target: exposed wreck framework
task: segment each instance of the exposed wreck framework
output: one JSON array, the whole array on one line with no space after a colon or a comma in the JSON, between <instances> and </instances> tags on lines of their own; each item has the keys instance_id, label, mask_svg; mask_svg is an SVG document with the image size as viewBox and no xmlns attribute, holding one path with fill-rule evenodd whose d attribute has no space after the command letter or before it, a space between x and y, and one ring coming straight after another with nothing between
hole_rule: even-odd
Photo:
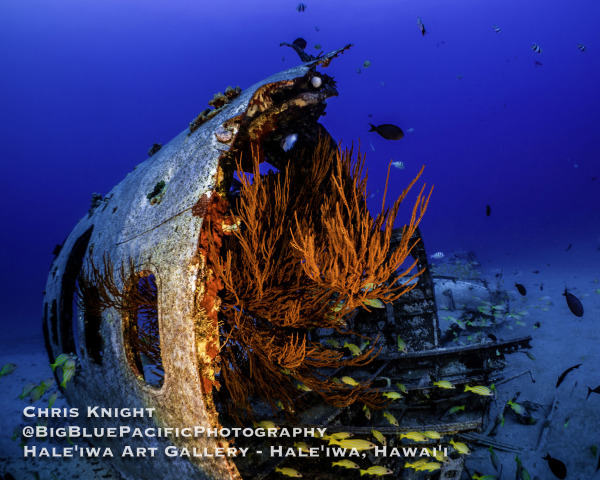
<instances>
[{"instance_id":1,"label":"exposed wreck framework","mask_svg":"<svg viewBox=\"0 0 600 480\"><path fill-rule=\"evenodd\" d=\"M129 418L131 428L152 426L185 428L199 425L213 428L229 423L210 394L215 378L215 358L219 351L218 326L206 320L218 307L217 292L203 274L204 263L198 255L198 241L209 201L215 193L226 195L231 185L235 157L250 158L250 143L258 144L273 166L280 167L285 160L281 146L289 134L298 134L298 148L314 148L320 137L330 137L317 120L325 112L325 99L337 95L334 80L316 70L344 51L346 47L261 81L241 92L231 89L213 103L217 109L203 112L186 130L162 148L153 147L151 158L141 164L104 198L94 198L89 214L76 225L52 263L44 299L44 333L51 362L64 352L78 355L77 373L64 392L70 405L84 409L89 405L123 408L156 408L153 418ZM529 337L470 346L442 348L434 288L422 240L411 251L423 271L415 288L383 309L358 312L348 319L349 327L367 337L380 336L381 353L367 366L328 372L335 376L348 375L383 392L398 392L397 382L406 386L402 401L391 402L386 408L400 423L393 426L376 410L369 419L359 404L337 409L318 401L307 392L309 408L297 414L299 427L327 427L328 433L349 432L368 439L374 427L387 437L389 446L407 445L396 438L399 433L416 430L436 430L445 437L424 446L446 445L451 435L480 430L486 402L460 392L465 384L489 384L499 372L504 354L529 345ZM116 267L129 264L155 297L158 321L153 334L160 337L160 377L154 377L130 342L143 328L139 318L129 318L113 307L99 313L77 300L78 277L87 264L107 267L106 258ZM219 479L280 478L274 468L288 466L303 472L305 478L338 478L340 473L331 467L331 458L316 459L272 458L264 451L247 457L169 458L159 455L150 461L114 458L114 466L127 478L152 478L158 470L162 479ZM158 447L159 451L172 444L200 451L229 446L226 439L211 437L190 438L127 438L127 444L133 447ZM463 458L453 454L454 460L442 466L442 478L459 478ZM404 458L370 458L371 462L401 472ZM466 413L442 419L443 412L458 402L469 405ZM442 379L453 381L456 391L437 389L432 382ZM94 438L97 446L120 446L122 439ZM109 426L110 419L79 419L90 427ZM420 473L407 469L398 478L419 478ZM128 287L123 276L115 285L125 293ZM298 439L317 447L324 443L318 439ZM248 440L255 451L262 445L256 438ZM398 337L404 339L406 351L397 350ZM234 445L241 447L246 440L238 437ZM331 332L315 332L325 340Z\"/></svg>"}]
</instances>

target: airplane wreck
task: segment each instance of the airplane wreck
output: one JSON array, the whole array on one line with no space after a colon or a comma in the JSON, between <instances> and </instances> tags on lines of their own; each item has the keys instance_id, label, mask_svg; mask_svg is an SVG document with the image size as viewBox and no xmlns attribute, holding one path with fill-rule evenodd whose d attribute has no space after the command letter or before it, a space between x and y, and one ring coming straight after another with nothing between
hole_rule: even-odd
<instances>
[{"instance_id":1,"label":"airplane wreck","mask_svg":"<svg viewBox=\"0 0 600 480\"><path fill-rule=\"evenodd\" d=\"M506 354L529 346L529 337L461 345L443 341L435 294L453 309L468 289L488 300L494 293L484 286L444 279L442 292L431 274L418 224L429 198L420 191L410 223L395 230L392 223L402 199L373 218L368 214L360 160L352 164L351 154L343 154L318 120L324 113L327 99L337 95L334 79L320 71L349 46L272 76L244 90L230 88L215 97L185 131L163 146L154 144L148 158L105 196L95 196L88 214L73 228L52 263L45 292L43 329L51 363L64 353L76 359L76 373L63 391L69 404L84 411L89 405L121 409L153 409L153 417L131 417L126 420L131 429L152 427L181 429L199 426L209 429L262 426L310 429L326 428L327 436L342 432L381 446L373 431L381 433L388 447L447 447L449 455L432 474L404 467L408 459L373 455L371 446L357 462L364 469L379 465L396 472L395 478L460 478L464 458L448 446L451 439L481 431L489 399L463 392L465 385L488 385L500 378ZM194 479L280 479L281 469L292 468L307 478L338 479L342 469L331 465L335 459L269 455L269 445L298 449L294 442L305 442L308 448L328 445L322 438L269 438L198 435L188 437L94 438L89 441L99 447L157 448L161 451L231 452L231 455L158 455L152 459L114 458L111 463L126 478ZM91 427L109 427L111 418L79 418L78 424ZM414 431L440 434L417 443L399 436ZM265 160L279 172L260 175L258 162ZM466 405L463 411L444 414L458 403ZM434 382L449 381L453 389L441 389ZM317 208L312 217L301 216L303 211Z\"/></svg>"}]
</instances>

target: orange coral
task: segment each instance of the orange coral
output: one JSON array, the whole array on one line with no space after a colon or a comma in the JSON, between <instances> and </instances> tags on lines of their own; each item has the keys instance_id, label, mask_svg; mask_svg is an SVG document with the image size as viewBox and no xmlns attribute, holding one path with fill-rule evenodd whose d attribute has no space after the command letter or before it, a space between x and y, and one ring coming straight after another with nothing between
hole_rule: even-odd
<instances>
[{"instance_id":1,"label":"orange coral","mask_svg":"<svg viewBox=\"0 0 600 480\"><path fill-rule=\"evenodd\" d=\"M418 176L389 210L384 210L373 220L366 206L366 177L362 177L364 155L352 162L352 150L343 154L321 141L312 156L312 162L301 158L277 174L261 176L258 167L260 159L257 148L253 151L254 175L252 184L238 162L238 172L243 184L236 214L241 221L242 228L232 231L234 237L223 242L226 252L223 256L218 242L209 236L208 258L214 273L222 282L221 301L221 375L229 395L224 399L231 415L238 421L245 415L252 416L252 397L259 396L274 409L277 402L288 413L293 412L301 400L297 387L301 383L334 405L342 407L358 400L370 406L379 406L384 402L367 382L352 388L335 383L323 369L363 365L371 361L377 353L373 347L353 358L344 357L343 352L323 345L311 332L314 328L332 329L342 335L354 335L346 328L345 317L367 300L392 301L413 288L406 282L400 285L397 277L388 282L410 253L409 239L422 217L429 200L419 193L410 222L405 228L400 247L390 253L391 230L400 204ZM414 263L401 276L413 271Z\"/></svg>"}]
</instances>

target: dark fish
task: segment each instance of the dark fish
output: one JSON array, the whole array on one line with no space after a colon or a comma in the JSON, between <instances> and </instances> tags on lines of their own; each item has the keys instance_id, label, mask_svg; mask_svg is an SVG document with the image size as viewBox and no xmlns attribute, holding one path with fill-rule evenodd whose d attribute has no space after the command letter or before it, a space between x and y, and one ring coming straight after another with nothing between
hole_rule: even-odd
<instances>
[{"instance_id":1,"label":"dark fish","mask_svg":"<svg viewBox=\"0 0 600 480\"><path fill-rule=\"evenodd\" d=\"M534 323L534 327L536 328L540 328L541 327L541 323L538 321Z\"/></svg>"},{"instance_id":2,"label":"dark fish","mask_svg":"<svg viewBox=\"0 0 600 480\"><path fill-rule=\"evenodd\" d=\"M568 251L572 248L572 244L569 244L567 248L566 247L566 251Z\"/></svg>"},{"instance_id":3,"label":"dark fish","mask_svg":"<svg viewBox=\"0 0 600 480\"><path fill-rule=\"evenodd\" d=\"M300 37L296 39L295 39L292 44L297 46L301 49L303 50L306 48L307 44L306 40Z\"/></svg>"},{"instance_id":4,"label":"dark fish","mask_svg":"<svg viewBox=\"0 0 600 480\"><path fill-rule=\"evenodd\" d=\"M423 37L426 33L426 30L423 23L422 22L420 17L418 17L417 20L417 24L422 33Z\"/></svg>"},{"instance_id":5,"label":"dark fish","mask_svg":"<svg viewBox=\"0 0 600 480\"><path fill-rule=\"evenodd\" d=\"M543 285L545 284L541 283L540 286L540 290L543 291Z\"/></svg>"},{"instance_id":6,"label":"dark fish","mask_svg":"<svg viewBox=\"0 0 600 480\"><path fill-rule=\"evenodd\" d=\"M299 13L302 12L304 12L306 9L306 5L302 3L299 3L296 9Z\"/></svg>"},{"instance_id":7,"label":"dark fish","mask_svg":"<svg viewBox=\"0 0 600 480\"><path fill-rule=\"evenodd\" d=\"M534 60L534 66L537 67L542 66L544 65L540 62L536 60L535 62Z\"/></svg>"},{"instance_id":8,"label":"dark fish","mask_svg":"<svg viewBox=\"0 0 600 480\"><path fill-rule=\"evenodd\" d=\"M540 272L539 270L535 270L533 271L532 272L532 273L537 274L541 273Z\"/></svg>"},{"instance_id":9,"label":"dark fish","mask_svg":"<svg viewBox=\"0 0 600 480\"><path fill-rule=\"evenodd\" d=\"M591 181L595 181L597 178L598 177L592 177Z\"/></svg>"},{"instance_id":10,"label":"dark fish","mask_svg":"<svg viewBox=\"0 0 600 480\"><path fill-rule=\"evenodd\" d=\"M555 476L560 479L565 479L567 475L567 469L564 463L557 459L552 457L548 454L542 459L546 460L550 469Z\"/></svg>"},{"instance_id":11,"label":"dark fish","mask_svg":"<svg viewBox=\"0 0 600 480\"><path fill-rule=\"evenodd\" d=\"M570 310L574 315L578 317L582 317L584 312L582 304L580 300L575 296L567 291L567 289L565 286L565 291L562 295L566 297L567 304Z\"/></svg>"},{"instance_id":12,"label":"dark fish","mask_svg":"<svg viewBox=\"0 0 600 480\"><path fill-rule=\"evenodd\" d=\"M585 52L586 50L586 49L585 45L580 43L580 44L577 45L577 47L580 51Z\"/></svg>"},{"instance_id":13,"label":"dark fish","mask_svg":"<svg viewBox=\"0 0 600 480\"><path fill-rule=\"evenodd\" d=\"M577 369L583 364L577 364L577 365L570 367L563 372L558 379L555 388L558 388L559 386L563 381L568 373L569 373L573 370Z\"/></svg>"},{"instance_id":14,"label":"dark fish","mask_svg":"<svg viewBox=\"0 0 600 480\"><path fill-rule=\"evenodd\" d=\"M488 218L491 214L491 209L490 205L486 205L486 216L488 216Z\"/></svg>"},{"instance_id":15,"label":"dark fish","mask_svg":"<svg viewBox=\"0 0 600 480\"><path fill-rule=\"evenodd\" d=\"M521 284L515 283L515 286L520 294L523 296L525 296L527 292L526 293L526 288Z\"/></svg>"},{"instance_id":16,"label":"dark fish","mask_svg":"<svg viewBox=\"0 0 600 480\"><path fill-rule=\"evenodd\" d=\"M590 389L592 388L588 387L588 394L586 398L586 400L588 399L592 392L593 393L600 394L600 385L595 388L596 389Z\"/></svg>"},{"instance_id":17,"label":"dark fish","mask_svg":"<svg viewBox=\"0 0 600 480\"><path fill-rule=\"evenodd\" d=\"M394 125L390 124L384 124L377 126L373 126L375 125L368 123L371 127L370 132L374 131L384 138L388 140L399 140L403 138L404 134L402 130L398 127Z\"/></svg>"},{"instance_id":18,"label":"dark fish","mask_svg":"<svg viewBox=\"0 0 600 480\"><path fill-rule=\"evenodd\" d=\"M156 153L162 148L162 144L160 144L154 143L150 150L149 149L148 154L150 157L152 156Z\"/></svg>"}]
</instances>

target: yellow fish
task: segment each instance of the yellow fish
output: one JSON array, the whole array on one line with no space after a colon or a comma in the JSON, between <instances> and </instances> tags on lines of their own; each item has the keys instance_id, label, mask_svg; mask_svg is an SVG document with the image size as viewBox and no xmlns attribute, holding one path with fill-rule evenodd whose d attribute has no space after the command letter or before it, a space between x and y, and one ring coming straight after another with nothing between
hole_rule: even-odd
<instances>
[{"instance_id":1,"label":"yellow fish","mask_svg":"<svg viewBox=\"0 0 600 480\"><path fill-rule=\"evenodd\" d=\"M376 298L372 299L364 299L363 304L369 307L380 308L385 308L385 304L379 299Z\"/></svg>"},{"instance_id":2,"label":"yellow fish","mask_svg":"<svg viewBox=\"0 0 600 480\"><path fill-rule=\"evenodd\" d=\"M389 412L385 411L383 414L386 419L387 419L389 423L395 426L399 426L399 424L397 420L394 415Z\"/></svg>"},{"instance_id":3,"label":"yellow fish","mask_svg":"<svg viewBox=\"0 0 600 480\"><path fill-rule=\"evenodd\" d=\"M361 476L366 474L376 476L380 476L394 474L394 471L391 470L385 467L379 466L373 466L365 470L362 470L361 468L360 472Z\"/></svg>"},{"instance_id":4,"label":"yellow fish","mask_svg":"<svg viewBox=\"0 0 600 480\"><path fill-rule=\"evenodd\" d=\"M446 380L440 380L442 381L433 382L433 386L434 385L442 389L455 389L455 386L450 382Z\"/></svg>"},{"instance_id":5,"label":"yellow fish","mask_svg":"<svg viewBox=\"0 0 600 480\"><path fill-rule=\"evenodd\" d=\"M12 363L7 363L3 365L1 370L0 371L0 378L4 376L8 375L12 373L16 370L17 366L16 364Z\"/></svg>"},{"instance_id":6,"label":"yellow fish","mask_svg":"<svg viewBox=\"0 0 600 480\"><path fill-rule=\"evenodd\" d=\"M55 363L54 363L50 365L53 371L55 371L56 367L64 365L65 362L70 358L70 354L63 354L65 353L61 354L55 359Z\"/></svg>"},{"instance_id":7,"label":"yellow fish","mask_svg":"<svg viewBox=\"0 0 600 480\"><path fill-rule=\"evenodd\" d=\"M365 405L363 405L363 412L365 413L365 417L369 420L371 419L371 413L369 408Z\"/></svg>"},{"instance_id":8,"label":"yellow fish","mask_svg":"<svg viewBox=\"0 0 600 480\"><path fill-rule=\"evenodd\" d=\"M309 449L308 445L304 442L294 442L294 446L300 451L308 451Z\"/></svg>"},{"instance_id":9,"label":"yellow fish","mask_svg":"<svg viewBox=\"0 0 600 480\"><path fill-rule=\"evenodd\" d=\"M337 462L332 462L332 467L337 466L350 469L360 469L360 466L353 462L345 459Z\"/></svg>"},{"instance_id":10,"label":"yellow fish","mask_svg":"<svg viewBox=\"0 0 600 480\"><path fill-rule=\"evenodd\" d=\"M400 399L404 397L400 394L401 393L396 392L386 392L382 394L383 396L393 400Z\"/></svg>"},{"instance_id":11,"label":"yellow fish","mask_svg":"<svg viewBox=\"0 0 600 480\"><path fill-rule=\"evenodd\" d=\"M465 388L464 392L466 392L470 391L476 394L483 396L493 396L494 394L490 388L483 386L473 386L473 387L466 385Z\"/></svg>"},{"instance_id":12,"label":"yellow fish","mask_svg":"<svg viewBox=\"0 0 600 480\"><path fill-rule=\"evenodd\" d=\"M398 351L403 353L407 352L407 348L405 343L401 337L399 336L398 335L397 340Z\"/></svg>"},{"instance_id":13,"label":"yellow fish","mask_svg":"<svg viewBox=\"0 0 600 480\"><path fill-rule=\"evenodd\" d=\"M277 467L276 466L275 471L281 473L286 476L291 477L302 477L302 476L297 470L290 468L282 468Z\"/></svg>"},{"instance_id":14,"label":"yellow fish","mask_svg":"<svg viewBox=\"0 0 600 480\"><path fill-rule=\"evenodd\" d=\"M280 427L272 421L264 420L254 424L256 428L269 429L279 429Z\"/></svg>"},{"instance_id":15,"label":"yellow fish","mask_svg":"<svg viewBox=\"0 0 600 480\"><path fill-rule=\"evenodd\" d=\"M416 469L421 466L429 462L427 458L422 458L417 461L412 463L406 462L404 468L411 468Z\"/></svg>"},{"instance_id":16,"label":"yellow fish","mask_svg":"<svg viewBox=\"0 0 600 480\"><path fill-rule=\"evenodd\" d=\"M435 462L428 462L416 468L417 471L425 471L432 472L441 468L442 464Z\"/></svg>"},{"instance_id":17,"label":"yellow fish","mask_svg":"<svg viewBox=\"0 0 600 480\"><path fill-rule=\"evenodd\" d=\"M377 446L374 443L366 440L358 439L345 439L341 440L331 439L330 444L338 445L343 448L350 449L355 449L358 451L367 450L375 448Z\"/></svg>"},{"instance_id":18,"label":"yellow fish","mask_svg":"<svg viewBox=\"0 0 600 480\"><path fill-rule=\"evenodd\" d=\"M333 339L329 339L325 342L327 343L331 346L335 348L340 348L340 344L337 340Z\"/></svg>"},{"instance_id":19,"label":"yellow fish","mask_svg":"<svg viewBox=\"0 0 600 480\"><path fill-rule=\"evenodd\" d=\"M424 442L428 440L426 436L421 433L422 432L412 431L414 432L409 432L398 435L400 439L406 438L417 442Z\"/></svg>"},{"instance_id":20,"label":"yellow fish","mask_svg":"<svg viewBox=\"0 0 600 480\"><path fill-rule=\"evenodd\" d=\"M36 386L35 384L31 383L28 384L24 386L22 393L21 393L18 398L22 400L23 399L27 396L29 396L31 392Z\"/></svg>"},{"instance_id":21,"label":"yellow fish","mask_svg":"<svg viewBox=\"0 0 600 480\"><path fill-rule=\"evenodd\" d=\"M299 383L297 386L298 389L305 392L311 392L312 390L307 386L302 383Z\"/></svg>"},{"instance_id":22,"label":"yellow fish","mask_svg":"<svg viewBox=\"0 0 600 480\"><path fill-rule=\"evenodd\" d=\"M351 351L352 355L356 356L361 354L362 352L358 346L356 344L352 343L345 342L343 346Z\"/></svg>"},{"instance_id":23,"label":"yellow fish","mask_svg":"<svg viewBox=\"0 0 600 480\"><path fill-rule=\"evenodd\" d=\"M386 444L386 440L384 435L380 432L378 430L372 429L372 433L375 439L380 443L385 446Z\"/></svg>"},{"instance_id":24,"label":"yellow fish","mask_svg":"<svg viewBox=\"0 0 600 480\"><path fill-rule=\"evenodd\" d=\"M420 433L424 434L423 435L431 439L441 439L441 437L442 437L440 433L435 431L424 431Z\"/></svg>"},{"instance_id":25,"label":"yellow fish","mask_svg":"<svg viewBox=\"0 0 600 480\"><path fill-rule=\"evenodd\" d=\"M467 445L461 442L456 442L452 439L449 443L450 443L458 453L467 455L471 453Z\"/></svg>"},{"instance_id":26,"label":"yellow fish","mask_svg":"<svg viewBox=\"0 0 600 480\"><path fill-rule=\"evenodd\" d=\"M400 383L397 382L396 385L401 392L406 394L407 392L407 388L404 384Z\"/></svg>"},{"instance_id":27,"label":"yellow fish","mask_svg":"<svg viewBox=\"0 0 600 480\"><path fill-rule=\"evenodd\" d=\"M353 435L352 433L344 432L336 432L338 433L334 433L331 435L326 435L322 437L325 440L329 440L333 439L338 440L344 440L344 439L352 437Z\"/></svg>"},{"instance_id":28,"label":"yellow fish","mask_svg":"<svg viewBox=\"0 0 600 480\"><path fill-rule=\"evenodd\" d=\"M60 385L64 390L66 387L68 382L71 380L75 373L76 369L76 361L74 357L69 357L66 361L62 367L62 381Z\"/></svg>"},{"instance_id":29,"label":"yellow fish","mask_svg":"<svg viewBox=\"0 0 600 480\"><path fill-rule=\"evenodd\" d=\"M344 376L341 378L342 382L352 386L356 386L360 384L359 383L349 376Z\"/></svg>"},{"instance_id":30,"label":"yellow fish","mask_svg":"<svg viewBox=\"0 0 600 480\"><path fill-rule=\"evenodd\" d=\"M48 400L48 408L52 408L55 402L58 397L58 392L53 392L50 396Z\"/></svg>"},{"instance_id":31,"label":"yellow fish","mask_svg":"<svg viewBox=\"0 0 600 480\"><path fill-rule=\"evenodd\" d=\"M443 463L447 460L447 458L443 453L443 452L437 449L436 448L434 452L434 449L426 448L429 454L437 460Z\"/></svg>"}]
</instances>

